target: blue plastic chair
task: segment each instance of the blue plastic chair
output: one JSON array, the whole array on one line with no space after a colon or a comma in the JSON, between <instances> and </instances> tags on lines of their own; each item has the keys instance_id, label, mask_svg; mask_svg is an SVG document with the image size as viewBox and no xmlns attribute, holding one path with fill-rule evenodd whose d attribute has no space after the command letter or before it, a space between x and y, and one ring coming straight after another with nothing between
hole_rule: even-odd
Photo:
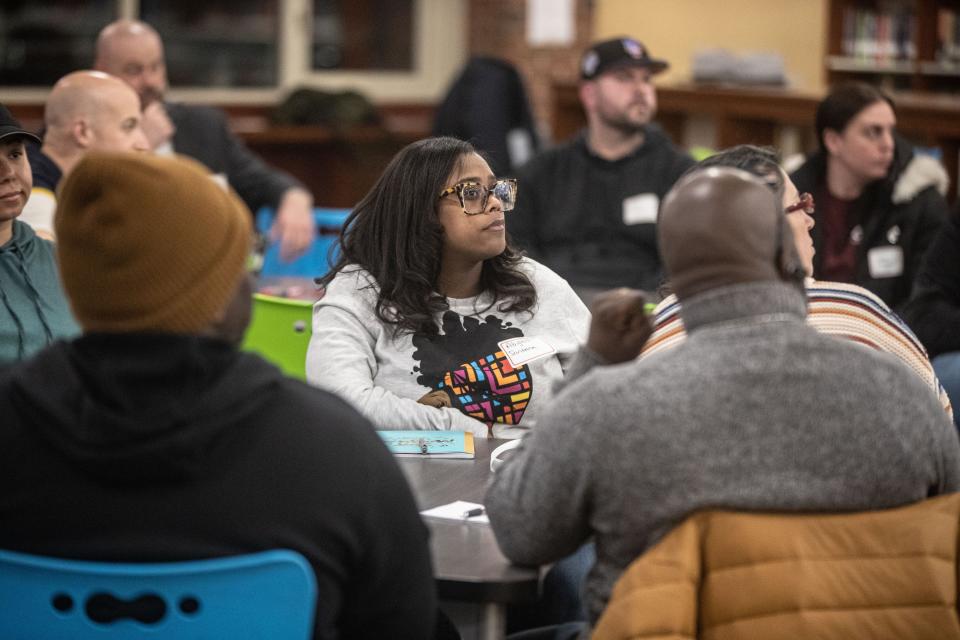
<instances>
[{"instance_id":1,"label":"blue plastic chair","mask_svg":"<svg viewBox=\"0 0 960 640\"><path fill-rule=\"evenodd\" d=\"M288 550L273 550L246 555L194 561L162 563L120 563L67 560L0 550L0 637L5 640L174 639L248 638L306 640L312 636L316 603L316 582L313 570L301 554Z\"/></svg>"},{"instance_id":2,"label":"blue plastic chair","mask_svg":"<svg viewBox=\"0 0 960 640\"><path fill-rule=\"evenodd\" d=\"M317 227L317 236L309 249L301 256L290 262L281 262L279 243L273 243L267 246L260 272L261 277L284 276L293 276L309 278L319 277L326 274L332 266L331 260L336 260L338 251L334 250L330 255L331 248L335 247L337 239L350 210L346 209L314 208L313 212ZM273 222L274 210L270 208L261 208L256 215L256 228L259 233L266 237Z\"/></svg>"}]
</instances>

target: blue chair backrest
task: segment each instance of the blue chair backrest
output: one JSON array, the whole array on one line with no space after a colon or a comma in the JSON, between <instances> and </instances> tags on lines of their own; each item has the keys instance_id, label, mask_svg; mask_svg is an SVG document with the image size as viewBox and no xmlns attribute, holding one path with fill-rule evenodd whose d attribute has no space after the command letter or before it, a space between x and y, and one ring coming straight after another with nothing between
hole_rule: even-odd
<instances>
[{"instance_id":1,"label":"blue chair backrest","mask_svg":"<svg viewBox=\"0 0 960 640\"><path fill-rule=\"evenodd\" d=\"M329 253L336 243L345 220L350 213L349 209L314 208L313 212L317 228L317 235L311 247L300 257L290 262L281 262L278 243L271 243L266 249L260 275L264 277L279 276L293 276L309 278L319 277L326 274L332 266L331 260L336 260L338 251L334 248L333 254ZM274 218L274 209L264 207L259 210L256 217L257 232L267 237Z\"/></svg>"},{"instance_id":2,"label":"blue chair backrest","mask_svg":"<svg viewBox=\"0 0 960 640\"><path fill-rule=\"evenodd\" d=\"M316 602L316 580L310 564L298 553L288 550L273 550L246 555L194 561L161 563L120 563L67 560L0 550L0 639L9 640L168 639L258 638L307 640L312 637Z\"/></svg>"}]
</instances>

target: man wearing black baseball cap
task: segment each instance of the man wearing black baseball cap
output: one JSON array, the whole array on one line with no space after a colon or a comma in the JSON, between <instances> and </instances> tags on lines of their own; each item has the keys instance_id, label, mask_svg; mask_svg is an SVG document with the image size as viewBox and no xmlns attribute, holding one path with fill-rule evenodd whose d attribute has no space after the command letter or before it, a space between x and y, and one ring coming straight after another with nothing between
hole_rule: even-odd
<instances>
[{"instance_id":1,"label":"man wearing black baseball cap","mask_svg":"<svg viewBox=\"0 0 960 640\"><path fill-rule=\"evenodd\" d=\"M32 186L32 175L24 144L27 139L40 143L38 137L25 130L4 105L0 104L0 367L26 358L59 338L75 335L79 330L71 314L61 286L52 243L37 237L28 225L17 220L28 200Z\"/></svg>"},{"instance_id":2,"label":"man wearing black baseball cap","mask_svg":"<svg viewBox=\"0 0 960 640\"><path fill-rule=\"evenodd\" d=\"M654 227L660 200L693 161L675 146L657 125L651 123L657 104L652 77L669 67L666 61L653 57L643 44L631 38L623 37L597 42L586 51L581 59L579 96L587 118L587 128L567 144L539 155L520 172L521 196L510 219L510 233L536 258L564 276L587 301L599 290L622 286L653 290L661 283L661 265Z\"/></svg>"}]
</instances>

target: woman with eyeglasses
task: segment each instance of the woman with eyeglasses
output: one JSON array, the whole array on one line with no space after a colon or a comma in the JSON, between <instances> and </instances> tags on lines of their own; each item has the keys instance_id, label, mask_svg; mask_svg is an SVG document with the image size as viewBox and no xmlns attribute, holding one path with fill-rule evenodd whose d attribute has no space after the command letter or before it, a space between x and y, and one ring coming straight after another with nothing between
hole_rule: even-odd
<instances>
[{"instance_id":1,"label":"woman with eyeglasses","mask_svg":"<svg viewBox=\"0 0 960 640\"><path fill-rule=\"evenodd\" d=\"M552 386L587 335L590 313L565 281L544 266L522 256L509 242L506 225L518 194L515 181L495 178L487 163L469 143L442 136L419 141L401 150L347 219L339 244L340 256L330 273L317 281L327 288L314 310L313 333L307 357L307 380L347 398L380 429L431 429L470 431L484 436L515 437L534 423L539 408L549 404Z\"/></svg>"},{"instance_id":2,"label":"woman with eyeglasses","mask_svg":"<svg viewBox=\"0 0 960 640\"><path fill-rule=\"evenodd\" d=\"M732 167L744 170L764 180L782 201L785 222L791 229L798 259L796 276L804 278L808 304L807 323L819 331L894 355L919 376L934 394L938 396L946 412L951 414L951 402L939 382L924 348L911 330L879 297L862 287L852 284L813 279L815 250L811 232L815 227L814 217L815 205L813 197L808 193L799 193L796 187L780 166L775 150L747 145L740 145L720 152L698 163L690 171L713 167ZM643 348L641 358L677 345L687 337L680 314L680 304L675 295L668 295L654 310L654 331Z\"/></svg>"},{"instance_id":3,"label":"woman with eyeglasses","mask_svg":"<svg viewBox=\"0 0 960 640\"><path fill-rule=\"evenodd\" d=\"M814 276L827 280L856 283L874 292L893 308L900 308L910 296L924 254L947 216L948 208L943 196L949 182L945 171L935 159L915 152L911 145L896 133L896 116L892 99L873 86L862 83L848 83L835 87L816 109L815 125L820 146L791 177L800 190L812 193L817 203L817 225L813 235L817 256L814 265Z\"/></svg>"}]
</instances>

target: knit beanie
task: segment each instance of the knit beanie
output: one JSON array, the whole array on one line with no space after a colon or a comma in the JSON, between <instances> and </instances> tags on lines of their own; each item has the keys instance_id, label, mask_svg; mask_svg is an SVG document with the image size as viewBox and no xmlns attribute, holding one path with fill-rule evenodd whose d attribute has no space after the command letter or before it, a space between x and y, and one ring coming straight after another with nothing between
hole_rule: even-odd
<instances>
[{"instance_id":1,"label":"knit beanie","mask_svg":"<svg viewBox=\"0 0 960 640\"><path fill-rule=\"evenodd\" d=\"M208 328L233 297L251 247L251 215L237 195L214 182L207 168L183 156L163 157L148 154L91 152L85 155L64 180L58 198L55 225L61 278L76 319L86 332L151 332L197 334Z\"/></svg>"}]
</instances>

